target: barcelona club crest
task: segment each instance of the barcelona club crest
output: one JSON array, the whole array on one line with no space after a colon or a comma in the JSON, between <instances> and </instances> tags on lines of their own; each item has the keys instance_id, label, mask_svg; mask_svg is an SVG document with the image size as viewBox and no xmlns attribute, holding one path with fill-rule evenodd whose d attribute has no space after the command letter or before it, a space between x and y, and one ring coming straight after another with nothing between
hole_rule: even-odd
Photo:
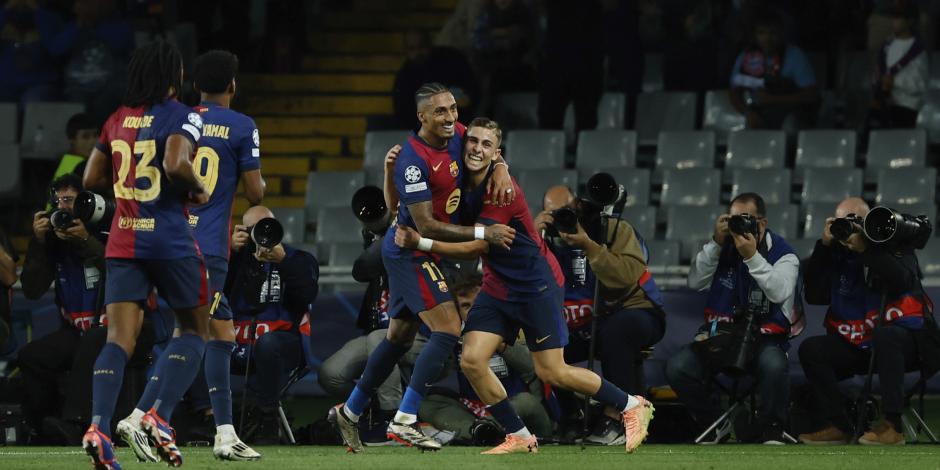
<instances>
[{"instance_id":1,"label":"barcelona club crest","mask_svg":"<svg viewBox=\"0 0 940 470\"><path fill-rule=\"evenodd\" d=\"M439 291L444 293L448 292L448 287L446 281L439 281L438 284Z\"/></svg>"},{"instance_id":2,"label":"barcelona club crest","mask_svg":"<svg viewBox=\"0 0 940 470\"><path fill-rule=\"evenodd\" d=\"M449 167L450 173L455 179L458 175L459 169L458 163L456 161L452 161Z\"/></svg>"}]
</instances>

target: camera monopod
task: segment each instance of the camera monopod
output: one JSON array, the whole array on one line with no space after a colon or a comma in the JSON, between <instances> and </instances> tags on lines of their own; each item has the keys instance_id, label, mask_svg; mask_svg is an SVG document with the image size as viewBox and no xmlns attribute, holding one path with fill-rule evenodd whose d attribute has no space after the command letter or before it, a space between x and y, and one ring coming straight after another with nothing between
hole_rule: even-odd
<instances>
[{"instance_id":1,"label":"camera monopod","mask_svg":"<svg viewBox=\"0 0 940 470\"><path fill-rule=\"evenodd\" d=\"M869 363L867 373L862 392L856 403L856 425L854 431L855 443L858 444L858 438L863 432L868 410L868 403L870 399L873 385L873 376L876 363L876 356L877 352L873 340L870 346ZM880 305L878 314L873 332L882 327L887 303L887 291L882 287ZM873 286L877 281L875 274L869 273L869 286Z\"/></svg>"}]
</instances>

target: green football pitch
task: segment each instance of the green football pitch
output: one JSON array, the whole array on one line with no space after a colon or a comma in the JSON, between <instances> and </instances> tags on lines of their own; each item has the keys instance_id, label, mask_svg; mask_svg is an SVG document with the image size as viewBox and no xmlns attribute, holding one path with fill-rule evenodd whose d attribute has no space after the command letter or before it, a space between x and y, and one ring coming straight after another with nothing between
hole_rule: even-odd
<instances>
[{"instance_id":1,"label":"green football pitch","mask_svg":"<svg viewBox=\"0 0 940 470\"><path fill-rule=\"evenodd\" d=\"M440 452L423 454L416 450L404 448L369 448L362 454L346 454L341 447L318 447L312 446L259 448L265 457L257 462L219 462L214 460L209 448L184 448L184 469L203 470L264 468L281 470L318 468L367 470L376 469L511 469L555 469L578 470L591 468L610 469L679 469L702 470L734 469L765 470L790 468L819 470L898 469L940 469L940 446L914 445L886 448L874 448L858 446L816 447L801 445L788 446L728 445L708 447L684 445L644 445L634 455L627 455L618 448L589 447L582 451L579 446L543 446L537 455L520 454L504 456L479 456L481 448L463 447L446 447ZM89 468L89 460L80 450L58 447L0 447L0 469L74 469ZM161 464L138 464L129 451L123 447L118 454L124 469L151 469L166 468Z\"/></svg>"}]
</instances>

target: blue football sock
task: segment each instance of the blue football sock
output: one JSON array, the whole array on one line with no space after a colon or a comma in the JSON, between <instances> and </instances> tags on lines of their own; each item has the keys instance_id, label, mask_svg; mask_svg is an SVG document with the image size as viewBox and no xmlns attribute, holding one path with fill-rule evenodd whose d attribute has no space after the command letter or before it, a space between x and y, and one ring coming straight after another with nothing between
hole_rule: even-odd
<instances>
[{"instance_id":1,"label":"blue football sock","mask_svg":"<svg viewBox=\"0 0 940 470\"><path fill-rule=\"evenodd\" d=\"M488 407L489 411L496 420L504 429L507 434L515 433L526 427L516 411L515 411L508 397L498 403Z\"/></svg>"},{"instance_id":2,"label":"blue football sock","mask_svg":"<svg viewBox=\"0 0 940 470\"><path fill-rule=\"evenodd\" d=\"M378 387L391 373L397 363L409 348L391 343L387 338L382 340L369 356L366 366L357 384L346 401L346 409L356 417L362 414L369 401Z\"/></svg>"},{"instance_id":3,"label":"blue football sock","mask_svg":"<svg viewBox=\"0 0 940 470\"><path fill-rule=\"evenodd\" d=\"M415 364L410 383L404 395L398 411L412 415L416 415L423 399L426 395L430 383L438 378L445 363L454 349L459 337L447 333L439 332L432 332L427 343L422 350Z\"/></svg>"},{"instance_id":4,"label":"blue football sock","mask_svg":"<svg viewBox=\"0 0 940 470\"><path fill-rule=\"evenodd\" d=\"M230 367L231 355L237 345L232 342L214 340L207 342L205 356L205 378L209 388L209 394L212 406L216 426L229 425L233 424L232 399L230 381Z\"/></svg>"},{"instance_id":5,"label":"blue football sock","mask_svg":"<svg viewBox=\"0 0 940 470\"><path fill-rule=\"evenodd\" d=\"M92 424L97 424L101 432L110 437L111 433L111 421L116 403L122 384L124 371L128 358L124 350L115 343L107 342L101 351L94 366L93 381Z\"/></svg>"},{"instance_id":6,"label":"blue football sock","mask_svg":"<svg viewBox=\"0 0 940 470\"><path fill-rule=\"evenodd\" d=\"M604 404L612 406L619 411L623 411L627 407L629 400L629 395L619 388L605 379L601 378L602 382L600 389L594 394L594 398Z\"/></svg>"},{"instance_id":7,"label":"blue football sock","mask_svg":"<svg viewBox=\"0 0 940 470\"><path fill-rule=\"evenodd\" d=\"M147 412L153 406L162 385L160 378L163 374L166 361L166 354L160 354L153 366L151 375L143 392L136 406L137 409Z\"/></svg>"},{"instance_id":8,"label":"blue football sock","mask_svg":"<svg viewBox=\"0 0 940 470\"><path fill-rule=\"evenodd\" d=\"M170 341L165 352L166 362L162 379L163 384L154 405L159 416L168 422L171 418L173 411L185 392L189 388L200 369L205 348L205 342L200 336L193 334L185 334Z\"/></svg>"}]
</instances>

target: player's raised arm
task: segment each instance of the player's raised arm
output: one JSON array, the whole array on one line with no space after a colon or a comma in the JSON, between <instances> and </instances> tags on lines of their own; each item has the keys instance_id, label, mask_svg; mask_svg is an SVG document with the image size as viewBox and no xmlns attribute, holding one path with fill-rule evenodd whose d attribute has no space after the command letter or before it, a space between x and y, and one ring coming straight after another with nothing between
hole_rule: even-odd
<instances>
[{"instance_id":1,"label":"player's raised arm","mask_svg":"<svg viewBox=\"0 0 940 470\"><path fill-rule=\"evenodd\" d=\"M419 250L434 253L442 256L461 259L475 259L484 254L489 252L489 244L483 240L478 240L454 243L438 241L422 237L418 232L408 226L398 225L395 237L395 243L400 247Z\"/></svg>"},{"instance_id":2,"label":"player's raised arm","mask_svg":"<svg viewBox=\"0 0 940 470\"><path fill-rule=\"evenodd\" d=\"M394 171L395 163L402 149L401 145L395 144L387 153L385 159L383 191L387 208L397 208L400 200L398 192L395 186L394 177Z\"/></svg>"},{"instance_id":3,"label":"player's raised arm","mask_svg":"<svg viewBox=\"0 0 940 470\"><path fill-rule=\"evenodd\" d=\"M261 174L260 169L243 172L241 176L244 182L244 196L252 206L261 204L266 188L266 184Z\"/></svg>"},{"instance_id":4,"label":"player's raised arm","mask_svg":"<svg viewBox=\"0 0 940 470\"><path fill-rule=\"evenodd\" d=\"M461 242L475 240L484 240L490 244L501 246L508 249L515 237L516 230L503 224L497 224L473 227L453 225L433 219L432 204L429 200L409 205L408 209L420 233L426 235L431 239L452 242Z\"/></svg>"}]
</instances>

